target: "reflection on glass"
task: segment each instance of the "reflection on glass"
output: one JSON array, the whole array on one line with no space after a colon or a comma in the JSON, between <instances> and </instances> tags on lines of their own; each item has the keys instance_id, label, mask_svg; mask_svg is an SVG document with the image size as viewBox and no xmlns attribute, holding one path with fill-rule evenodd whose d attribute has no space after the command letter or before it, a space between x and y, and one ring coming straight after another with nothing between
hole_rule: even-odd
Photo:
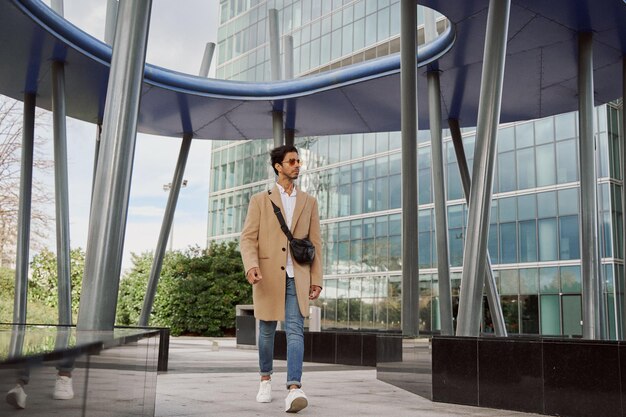
<instances>
[{"instance_id":1,"label":"reflection on glass","mask_svg":"<svg viewBox=\"0 0 626 417\"><path fill-rule=\"evenodd\" d=\"M562 298L563 320L563 335L568 336L582 336L582 303L580 295L564 295Z\"/></svg>"},{"instance_id":2,"label":"reflection on glass","mask_svg":"<svg viewBox=\"0 0 626 417\"><path fill-rule=\"evenodd\" d=\"M546 335L561 335L560 326L560 316L559 295L541 295L541 334Z\"/></svg>"},{"instance_id":3,"label":"reflection on glass","mask_svg":"<svg viewBox=\"0 0 626 417\"><path fill-rule=\"evenodd\" d=\"M539 314L538 295L528 295L526 296L520 296L521 322L520 333L527 334L539 334Z\"/></svg>"},{"instance_id":4,"label":"reflection on glass","mask_svg":"<svg viewBox=\"0 0 626 417\"><path fill-rule=\"evenodd\" d=\"M558 267L547 267L545 268L539 268L540 293L559 293L559 286Z\"/></svg>"}]
</instances>

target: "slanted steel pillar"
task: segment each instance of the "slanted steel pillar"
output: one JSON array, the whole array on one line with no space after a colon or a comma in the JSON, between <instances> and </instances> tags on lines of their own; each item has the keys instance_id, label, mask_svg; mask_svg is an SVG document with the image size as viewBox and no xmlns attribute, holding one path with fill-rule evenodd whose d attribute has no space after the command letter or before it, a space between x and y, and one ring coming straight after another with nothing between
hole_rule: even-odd
<instances>
[{"instance_id":1,"label":"slanted steel pillar","mask_svg":"<svg viewBox=\"0 0 626 417\"><path fill-rule=\"evenodd\" d=\"M167 240L171 230L178 198L180 191L186 164L193 136L191 133L183 136L183 138L172 182L164 216L150 273L148 285L144 302L139 321L139 326L148 326L153 304L162 267L163 259L166 250Z\"/></svg>"},{"instance_id":2,"label":"slanted steel pillar","mask_svg":"<svg viewBox=\"0 0 626 417\"><path fill-rule=\"evenodd\" d=\"M105 34L104 39L106 44L113 45L115 34L116 24L118 12L118 0L107 0L107 4L105 26Z\"/></svg>"},{"instance_id":3,"label":"slanted steel pillar","mask_svg":"<svg viewBox=\"0 0 626 417\"><path fill-rule=\"evenodd\" d=\"M417 151L417 64L416 60L417 52L417 6L415 0L401 0L401 130L402 162L401 166L402 178L402 277L402 332L404 336L414 337L419 335L418 311L419 307L419 296L418 231L418 212Z\"/></svg>"},{"instance_id":4,"label":"slanted steel pillar","mask_svg":"<svg viewBox=\"0 0 626 417\"><path fill-rule=\"evenodd\" d=\"M271 77L272 81L276 81L281 80L280 59L279 30L278 13L278 9L269 9L268 13L269 35L270 53ZM272 112L272 116L274 143L274 148L284 144L283 115L282 109L274 109Z\"/></svg>"},{"instance_id":5,"label":"slanted steel pillar","mask_svg":"<svg viewBox=\"0 0 626 417\"><path fill-rule=\"evenodd\" d=\"M32 192L35 116L36 96L35 92L27 92L24 96L24 105L23 116L21 166L20 181L20 189L18 213L15 286L13 312L13 323L26 323L27 313L27 302L30 232Z\"/></svg>"},{"instance_id":6,"label":"slanted steel pillar","mask_svg":"<svg viewBox=\"0 0 626 417\"><path fill-rule=\"evenodd\" d=\"M481 320L483 287L485 272L485 261L487 254L490 209L491 205L493 177L496 145L501 106L502 90L510 9L510 0L490 0L488 13L479 103L475 152L469 203L468 224L464 246L464 259L459 308L456 335L461 336L475 336L479 334Z\"/></svg>"},{"instance_id":7,"label":"slanted steel pillar","mask_svg":"<svg viewBox=\"0 0 626 417\"><path fill-rule=\"evenodd\" d=\"M55 187L56 229L57 264L58 300L58 323L62 325L72 325L71 292L70 232L69 223L68 170L67 163L66 107L65 102L65 85L64 66L62 62L54 61L52 65L52 102L54 149Z\"/></svg>"},{"instance_id":8,"label":"slanted steel pillar","mask_svg":"<svg viewBox=\"0 0 626 417\"><path fill-rule=\"evenodd\" d=\"M287 34L284 38L283 48L284 50L284 69L285 79L294 79L293 68L294 64L293 59L293 37ZM290 128L285 127L284 133L286 145L294 145L295 139L295 129L290 127ZM289 112L289 107L287 107L287 108ZM289 122L289 117L287 119Z\"/></svg>"},{"instance_id":9,"label":"slanted steel pillar","mask_svg":"<svg viewBox=\"0 0 626 417\"><path fill-rule=\"evenodd\" d=\"M496 336L503 337L507 337L508 335L495 279L493 274L490 256L487 250L486 263L485 267L486 273L484 277L487 291L487 298L489 305ZM466 201L469 205L469 198L471 186L471 180L463 145L461 131L457 119L449 119L448 121L459 169L462 184Z\"/></svg>"},{"instance_id":10,"label":"slanted steel pillar","mask_svg":"<svg viewBox=\"0 0 626 417\"><path fill-rule=\"evenodd\" d=\"M598 240L597 211L597 181L595 161L596 151L593 120L594 116L593 71L593 38L591 32L579 33L578 44L579 61L578 66L579 111L579 148L580 170L581 224L581 265L583 296L583 337L587 339L604 339L603 322L601 318L604 304L602 290Z\"/></svg>"},{"instance_id":11,"label":"slanted steel pillar","mask_svg":"<svg viewBox=\"0 0 626 417\"><path fill-rule=\"evenodd\" d=\"M454 335L449 260L447 214L445 186L445 175L443 157L443 142L441 121L442 117L441 110L441 99L439 71L435 68L431 68L427 74L429 113L431 140L431 158L433 189L435 212L435 222L439 297L440 330L442 335ZM434 11L428 8L424 8L424 34L426 43L433 41L437 36L436 25Z\"/></svg>"},{"instance_id":12,"label":"slanted steel pillar","mask_svg":"<svg viewBox=\"0 0 626 417\"><path fill-rule=\"evenodd\" d=\"M272 110L272 116L274 143L274 147L280 146L284 144L283 139L284 135L283 122L283 112L280 110Z\"/></svg>"},{"instance_id":13,"label":"slanted steel pillar","mask_svg":"<svg viewBox=\"0 0 626 417\"><path fill-rule=\"evenodd\" d=\"M107 4L105 26L105 30L104 39L106 44L113 45L115 34L116 25L118 10L118 0L107 0ZM98 159L100 147L102 131L102 121L98 120L97 127L94 151L93 176L92 181L92 201L93 199L93 194L95 186L96 173L98 164Z\"/></svg>"},{"instance_id":14,"label":"slanted steel pillar","mask_svg":"<svg viewBox=\"0 0 626 417\"><path fill-rule=\"evenodd\" d=\"M103 133L90 217L84 276L78 321L78 330L112 330L115 318L131 179L136 139L136 131L144 68L152 0L141 1L121 0L119 9L103 124Z\"/></svg>"},{"instance_id":15,"label":"slanted steel pillar","mask_svg":"<svg viewBox=\"0 0 626 417\"><path fill-rule=\"evenodd\" d=\"M623 72L622 83L622 111L621 116L622 120L621 129L621 156L622 184L622 222L623 226L622 245L622 259L626 260L626 171L625 167L626 163L626 54L622 59ZM624 340L626 336L626 266L625 264L622 269L622 276L615 281L619 283L616 297L617 303L616 309L619 315L619 321L620 325L618 329L619 331L618 340Z\"/></svg>"},{"instance_id":16,"label":"slanted steel pillar","mask_svg":"<svg viewBox=\"0 0 626 417\"><path fill-rule=\"evenodd\" d=\"M442 335L454 335L450 278L449 263L447 212L445 189L445 178L443 160L441 116L440 81L438 71L429 71L427 75L431 141L431 159L435 213L435 222L439 295L439 303L441 330Z\"/></svg>"},{"instance_id":17,"label":"slanted steel pillar","mask_svg":"<svg viewBox=\"0 0 626 417\"><path fill-rule=\"evenodd\" d=\"M26 330L26 326L23 324L11 326L11 335L9 347L8 358L17 358L22 356L24 342Z\"/></svg>"},{"instance_id":18,"label":"slanted steel pillar","mask_svg":"<svg viewBox=\"0 0 626 417\"><path fill-rule=\"evenodd\" d=\"M212 42L208 42L205 47L205 49L200 70L199 72L199 76L204 78L208 77L209 72L214 52L216 44Z\"/></svg>"},{"instance_id":19,"label":"slanted steel pillar","mask_svg":"<svg viewBox=\"0 0 626 417\"><path fill-rule=\"evenodd\" d=\"M101 141L102 133L102 124L101 122L96 125L97 132L96 130L96 137L94 145L94 158L92 176L92 181L91 200L93 203L93 195L95 188L96 175L98 166L98 160Z\"/></svg>"}]
</instances>

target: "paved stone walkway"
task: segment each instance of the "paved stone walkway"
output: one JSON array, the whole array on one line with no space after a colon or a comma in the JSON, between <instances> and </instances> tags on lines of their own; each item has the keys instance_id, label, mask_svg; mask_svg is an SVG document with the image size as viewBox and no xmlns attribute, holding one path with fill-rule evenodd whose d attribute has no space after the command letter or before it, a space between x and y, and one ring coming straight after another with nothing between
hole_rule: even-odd
<instances>
[{"instance_id":1,"label":"paved stone walkway","mask_svg":"<svg viewBox=\"0 0 626 417\"><path fill-rule=\"evenodd\" d=\"M237 349L233 338L220 338L172 337L170 344L169 371L158 376L157 389L156 415L160 417L211 417L285 416L284 407L286 361L275 361L273 381L273 401L268 404L256 403L255 398L258 387L257 350ZM305 416L344 417L352 416L393 417L443 417L476 416L497 417L538 416L533 414L455 405L435 403L376 379L376 369L350 366L305 363L303 377L303 388L309 398L309 407L297 414Z\"/></svg>"}]
</instances>

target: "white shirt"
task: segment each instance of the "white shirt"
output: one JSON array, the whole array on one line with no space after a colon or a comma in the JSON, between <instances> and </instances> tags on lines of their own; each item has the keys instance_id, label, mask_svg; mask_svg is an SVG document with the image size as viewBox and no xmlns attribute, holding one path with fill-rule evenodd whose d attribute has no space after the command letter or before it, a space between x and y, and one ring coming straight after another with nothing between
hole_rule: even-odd
<instances>
[{"instance_id":1,"label":"white shirt","mask_svg":"<svg viewBox=\"0 0 626 417\"><path fill-rule=\"evenodd\" d=\"M276 183L278 189L280 193L282 205L285 213L285 221L288 228L291 229L292 220L295 208L296 202L296 195L297 193L295 183L291 195L287 194L284 188L280 184ZM286 272L289 277L294 277L293 261L291 255L289 250L287 253Z\"/></svg>"}]
</instances>

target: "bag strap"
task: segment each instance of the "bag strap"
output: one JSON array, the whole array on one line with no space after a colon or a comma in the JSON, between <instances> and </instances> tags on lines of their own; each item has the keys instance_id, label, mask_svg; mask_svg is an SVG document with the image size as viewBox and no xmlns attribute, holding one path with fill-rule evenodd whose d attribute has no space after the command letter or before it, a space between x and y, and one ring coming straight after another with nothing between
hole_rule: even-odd
<instances>
[{"instance_id":1,"label":"bag strap","mask_svg":"<svg viewBox=\"0 0 626 417\"><path fill-rule=\"evenodd\" d=\"M274 211L275 214L278 219L279 222L282 230L287 237L290 242L293 238L293 236L286 224L283 216L281 212L279 207L272 201L270 200L272 204ZM269 195L269 190L268 193Z\"/></svg>"}]
</instances>

